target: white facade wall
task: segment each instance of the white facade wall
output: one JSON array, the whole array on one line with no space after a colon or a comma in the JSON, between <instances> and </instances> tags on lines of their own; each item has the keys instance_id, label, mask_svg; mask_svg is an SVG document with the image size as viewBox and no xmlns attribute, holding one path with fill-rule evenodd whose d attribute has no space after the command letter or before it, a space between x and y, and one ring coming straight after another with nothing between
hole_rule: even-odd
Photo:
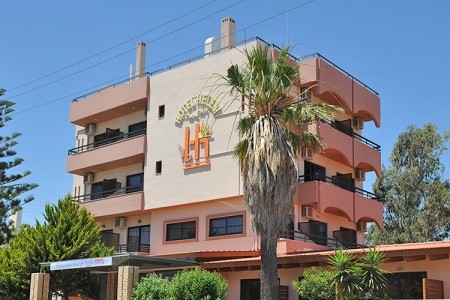
<instances>
[{"instance_id":1,"label":"white facade wall","mask_svg":"<svg viewBox=\"0 0 450 300\"><path fill-rule=\"evenodd\" d=\"M232 157L232 150L238 138L232 127L237 120L241 106L240 100L233 103L216 120L210 140L210 154L211 162L210 166L187 170L183 170L180 148L184 148L185 134L185 126L189 126L191 139L194 139L195 125L195 119L177 126L175 121L178 111L187 100L200 94L212 96L223 104L227 103L231 98L225 94L226 89L222 89L222 93L210 91L218 76L212 77L217 73L224 74L231 63L240 64L243 60L243 54L237 49L232 49L214 56L151 77L150 84L151 88L148 114L147 133L148 149L145 172L145 192L146 198L145 209L150 209L197 202L214 199L236 196L242 194L240 178L240 172L237 161ZM155 175L155 161L162 161L162 174ZM160 105L165 105L165 116L162 120L158 118L158 110Z\"/></svg>"}]
</instances>

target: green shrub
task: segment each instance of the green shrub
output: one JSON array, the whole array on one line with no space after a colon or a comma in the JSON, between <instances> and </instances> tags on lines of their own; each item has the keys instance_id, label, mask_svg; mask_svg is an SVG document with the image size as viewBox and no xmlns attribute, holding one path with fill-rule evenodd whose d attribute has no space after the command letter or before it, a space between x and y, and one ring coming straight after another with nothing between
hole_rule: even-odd
<instances>
[{"instance_id":1,"label":"green shrub","mask_svg":"<svg viewBox=\"0 0 450 300\"><path fill-rule=\"evenodd\" d=\"M151 273L142 279L133 291L132 298L134 300L164 300L169 299L170 286L170 282L168 279L154 273Z\"/></svg>"},{"instance_id":2,"label":"green shrub","mask_svg":"<svg viewBox=\"0 0 450 300\"><path fill-rule=\"evenodd\" d=\"M304 278L300 281L293 281L292 284L293 287L302 298L316 300L322 300L335 299L335 287L333 281L334 272L325 270L321 268L315 267L310 267L312 268L305 269L303 274Z\"/></svg>"},{"instance_id":3,"label":"green shrub","mask_svg":"<svg viewBox=\"0 0 450 300\"><path fill-rule=\"evenodd\" d=\"M171 283L171 293L172 299L195 300L220 300L225 299L227 292L228 285L226 281L219 273L206 271L200 268L189 270L184 270L176 274Z\"/></svg>"}]
</instances>

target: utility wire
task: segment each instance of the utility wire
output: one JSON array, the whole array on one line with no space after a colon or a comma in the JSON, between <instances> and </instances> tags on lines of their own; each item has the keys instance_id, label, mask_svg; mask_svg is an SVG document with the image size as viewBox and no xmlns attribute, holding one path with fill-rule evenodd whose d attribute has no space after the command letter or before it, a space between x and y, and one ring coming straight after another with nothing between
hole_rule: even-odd
<instances>
[{"instance_id":1,"label":"utility wire","mask_svg":"<svg viewBox=\"0 0 450 300\"><path fill-rule=\"evenodd\" d=\"M124 55L135 50L136 47L133 48L112 57L104 60L80 70L67 75L32 89L23 92L7 98L11 100L20 96L42 88L52 84L63 80L90 69ZM195 21L181 27L161 36L154 39L146 42L148 44L152 43L189 27L204 20L224 11L245 1L246 0L242 0L235 3L213 13L205 17L198 19Z\"/></svg>"},{"instance_id":2,"label":"utility wire","mask_svg":"<svg viewBox=\"0 0 450 300\"><path fill-rule=\"evenodd\" d=\"M205 7L217 1L218 0L214 0L185 13L170 20L157 26L150 29L142 33L132 37L126 40L94 54L88 57L68 65L47 74L25 83L18 86L12 88L8 90L10 92L25 86L53 75L61 72L62 71L89 60L107 52L138 38L167 25L184 17Z\"/></svg>"},{"instance_id":3,"label":"utility wire","mask_svg":"<svg viewBox=\"0 0 450 300\"><path fill-rule=\"evenodd\" d=\"M65 99L71 97L73 98L75 96L97 88L109 83L114 82L120 79L125 78L129 76L129 74L127 74L117 77L108 81L88 88L53 100L31 107L30 108L11 113L11 115L16 115L48 105ZM269 20L273 19L290 11L292 11L311 3L316 0L311 0L301 4L269 17L257 22L250 25L236 32L237 33L244 31L255 26L263 23ZM169 58L164 59L144 68L144 71L150 67L155 66L161 63L183 55L198 49L204 47L203 43L201 46L198 46L185 51ZM236 5L245 0L239 2L232 5ZM156 39L155 40L163 38L163 36ZM186 25L189 26L193 24L193 23ZM182 29L178 29L174 32L181 30ZM219 13L219 11L215 13ZM208 17L202 18L204 19ZM153 42L153 40L149 42Z\"/></svg>"}]
</instances>

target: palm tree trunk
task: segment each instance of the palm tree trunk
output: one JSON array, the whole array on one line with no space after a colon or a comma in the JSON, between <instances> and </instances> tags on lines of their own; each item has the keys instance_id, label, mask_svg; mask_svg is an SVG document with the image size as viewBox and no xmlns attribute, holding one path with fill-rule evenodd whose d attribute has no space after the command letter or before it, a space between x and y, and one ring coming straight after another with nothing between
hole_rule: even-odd
<instances>
[{"instance_id":1,"label":"palm tree trunk","mask_svg":"<svg viewBox=\"0 0 450 300\"><path fill-rule=\"evenodd\" d=\"M272 239L267 237L264 233L261 237L261 263L260 280L261 284L260 295L261 300L278 300L279 298L278 276L277 269L277 239Z\"/></svg>"}]
</instances>

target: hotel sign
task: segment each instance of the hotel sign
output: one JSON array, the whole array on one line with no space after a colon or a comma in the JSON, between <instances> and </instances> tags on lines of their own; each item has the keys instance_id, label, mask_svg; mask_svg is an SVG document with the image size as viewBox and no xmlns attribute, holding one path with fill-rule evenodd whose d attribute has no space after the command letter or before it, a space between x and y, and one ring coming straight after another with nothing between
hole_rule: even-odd
<instances>
[{"instance_id":1,"label":"hotel sign","mask_svg":"<svg viewBox=\"0 0 450 300\"><path fill-rule=\"evenodd\" d=\"M184 131L184 146L179 146L183 163L183 169L186 170L208 166L210 165L210 140L212 133L212 128L216 119L222 112L222 108L219 102L215 99L208 95L203 95L201 94L189 99L181 106L176 116L175 121L178 128L185 124ZM195 124L193 137L191 133L192 125L189 124Z\"/></svg>"},{"instance_id":2,"label":"hotel sign","mask_svg":"<svg viewBox=\"0 0 450 300\"><path fill-rule=\"evenodd\" d=\"M50 271L71 269L88 268L106 266L112 266L112 258L110 255L109 257L93 258L70 260L55 262L50 263Z\"/></svg>"}]
</instances>

